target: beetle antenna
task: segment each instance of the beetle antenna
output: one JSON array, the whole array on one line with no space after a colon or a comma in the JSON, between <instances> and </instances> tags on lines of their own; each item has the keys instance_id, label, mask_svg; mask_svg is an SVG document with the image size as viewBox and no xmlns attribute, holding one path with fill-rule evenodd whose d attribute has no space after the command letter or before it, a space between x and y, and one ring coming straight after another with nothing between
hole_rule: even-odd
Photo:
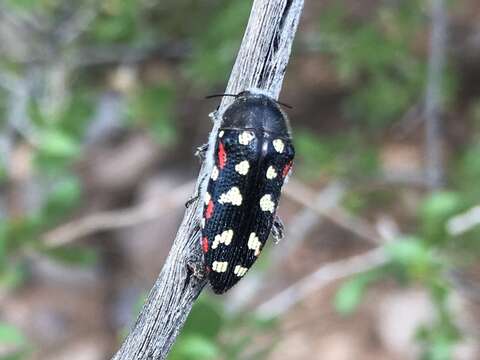
<instances>
[{"instance_id":1,"label":"beetle antenna","mask_svg":"<svg viewBox=\"0 0 480 360\"><path fill-rule=\"evenodd\" d=\"M279 101L277 100L275 100L276 103L285 107L289 109L293 109L293 106L290 105Z\"/></svg>"},{"instance_id":2,"label":"beetle antenna","mask_svg":"<svg viewBox=\"0 0 480 360\"><path fill-rule=\"evenodd\" d=\"M232 97L236 97L239 95L232 94L228 94L222 93L224 94L214 94L206 96L205 99L209 99L219 97L229 96Z\"/></svg>"}]
</instances>

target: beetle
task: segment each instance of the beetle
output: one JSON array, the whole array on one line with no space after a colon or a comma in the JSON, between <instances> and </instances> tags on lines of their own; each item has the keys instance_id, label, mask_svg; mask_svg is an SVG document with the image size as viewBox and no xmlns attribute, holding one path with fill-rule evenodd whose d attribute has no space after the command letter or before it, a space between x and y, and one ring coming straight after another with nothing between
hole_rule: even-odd
<instances>
[{"instance_id":1,"label":"beetle","mask_svg":"<svg viewBox=\"0 0 480 360\"><path fill-rule=\"evenodd\" d=\"M204 254L205 269L213 291L218 294L226 292L242 278L258 258L271 232L277 240L282 236L283 226L276 214L283 184L291 171L295 151L293 145L287 116L280 107L279 103L264 93L253 91L243 91L235 96L233 103L224 111L217 137L208 145L214 147L213 154L214 161L203 198L203 209L201 221L201 247Z\"/></svg>"}]
</instances>

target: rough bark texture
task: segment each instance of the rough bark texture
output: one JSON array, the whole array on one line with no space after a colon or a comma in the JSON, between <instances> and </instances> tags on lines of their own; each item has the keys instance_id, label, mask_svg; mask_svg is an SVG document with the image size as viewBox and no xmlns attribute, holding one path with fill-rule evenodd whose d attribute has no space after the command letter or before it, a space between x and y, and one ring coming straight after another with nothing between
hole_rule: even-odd
<instances>
[{"instance_id":1,"label":"rough bark texture","mask_svg":"<svg viewBox=\"0 0 480 360\"><path fill-rule=\"evenodd\" d=\"M206 283L202 276L203 263L199 239L200 235L199 222L202 209L202 203L196 200L187 210L167 260L133 328L113 360L152 359L165 359L186 319L193 305ZM255 0L245 34L225 92L236 93L246 89L258 89L277 99L279 95L290 53L293 40L303 6L303 0ZM207 179L213 165L213 149L210 145L196 185L201 200L204 193ZM221 114L233 99L224 97L218 110L212 114L214 125L210 137L210 144L216 138L220 124Z\"/></svg>"}]
</instances>

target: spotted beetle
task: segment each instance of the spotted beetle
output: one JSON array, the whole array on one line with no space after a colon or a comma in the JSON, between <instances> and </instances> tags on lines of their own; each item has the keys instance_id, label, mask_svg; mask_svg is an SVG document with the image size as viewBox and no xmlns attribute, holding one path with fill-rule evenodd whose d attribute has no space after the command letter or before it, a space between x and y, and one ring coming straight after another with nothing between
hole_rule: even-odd
<instances>
[{"instance_id":1,"label":"spotted beetle","mask_svg":"<svg viewBox=\"0 0 480 360\"><path fill-rule=\"evenodd\" d=\"M257 259L271 232L277 238L281 236L282 226L276 214L282 186L292 167L294 152L286 114L282 110L277 102L264 94L252 91L244 91L235 96L235 101L224 111L217 138L210 141L213 148L214 162L203 199L204 203L201 224L201 247L204 254L205 268L213 291L218 294L226 292L242 278Z\"/></svg>"}]
</instances>

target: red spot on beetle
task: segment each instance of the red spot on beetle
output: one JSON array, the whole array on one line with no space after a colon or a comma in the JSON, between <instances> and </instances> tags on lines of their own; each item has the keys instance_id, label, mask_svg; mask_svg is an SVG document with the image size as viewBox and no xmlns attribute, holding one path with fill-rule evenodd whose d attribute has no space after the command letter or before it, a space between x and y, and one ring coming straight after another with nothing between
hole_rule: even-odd
<instances>
[{"instance_id":1,"label":"red spot on beetle","mask_svg":"<svg viewBox=\"0 0 480 360\"><path fill-rule=\"evenodd\" d=\"M293 165L293 162L291 161L287 164L286 164L283 170L282 175L285 178L287 176L291 169Z\"/></svg>"},{"instance_id":2,"label":"red spot on beetle","mask_svg":"<svg viewBox=\"0 0 480 360\"><path fill-rule=\"evenodd\" d=\"M210 219L213 214L214 209L214 205L213 200L210 200L205 210L205 217L206 219Z\"/></svg>"},{"instance_id":3,"label":"red spot on beetle","mask_svg":"<svg viewBox=\"0 0 480 360\"><path fill-rule=\"evenodd\" d=\"M202 249L204 253L207 253L209 248L208 239L207 237L203 237L202 240Z\"/></svg>"},{"instance_id":4,"label":"red spot on beetle","mask_svg":"<svg viewBox=\"0 0 480 360\"><path fill-rule=\"evenodd\" d=\"M227 161L227 154L225 150L224 146L222 142L219 143L218 156L218 162L220 169L223 169Z\"/></svg>"}]
</instances>

